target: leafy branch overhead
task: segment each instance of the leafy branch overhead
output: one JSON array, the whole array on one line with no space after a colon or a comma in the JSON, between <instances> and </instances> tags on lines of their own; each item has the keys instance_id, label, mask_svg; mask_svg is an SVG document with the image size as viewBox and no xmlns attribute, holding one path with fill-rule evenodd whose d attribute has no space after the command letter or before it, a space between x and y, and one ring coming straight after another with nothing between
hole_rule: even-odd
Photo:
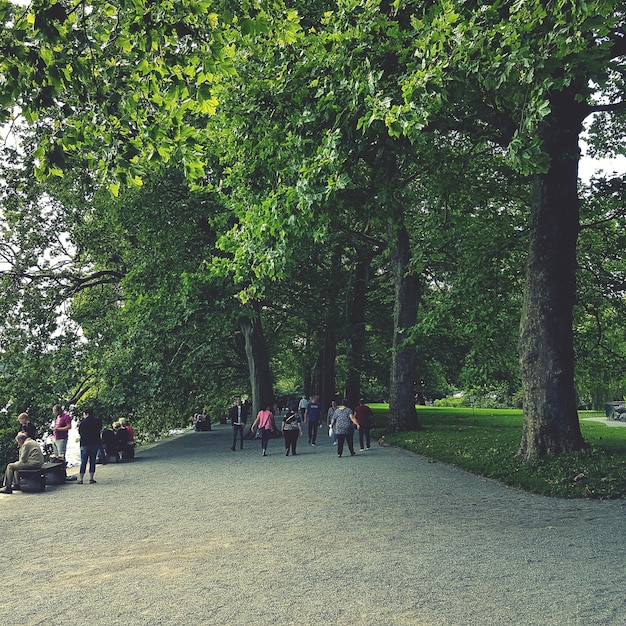
<instances>
[{"instance_id":1,"label":"leafy branch overhead","mask_svg":"<svg viewBox=\"0 0 626 626\"><path fill-rule=\"evenodd\" d=\"M111 189L117 193L120 185L141 185L144 167L152 160L167 162L175 155L183 163L190 179L204 176L204 147L197 137L206 123L206 117L214 114L218 105L215 88L223 78L236 72L233 60L236 47L242 37L261 36L269 32L275 20L262 10L242 19L230 12L214 13L211 0L169 0L150 4L138 0L89 3L38 0L23 8L2 0L0 4L0 120L5 122L21 117L31 123L43 118L55 120L51 131L42 137L36 152L39 176L62 175L68 154L79 153L90 168L112 182ZM296 13L286 12L278 32L285 42L293 41L299 27Z\"/></svg>"},{"instance_id":2,"label":"leafy branch overhead","mask_svg":"<svg viewBox=\"0 0 626 626\"><path fill-rule=\"evenodd\" d=\"M270 367L304 389L322 389L327 402L343 383L357 399L360 382L375 383L390 402L390 428L416 429L415 386L485 386L493 382L523 395L526 428L522 451L528 458L584 447L575 406L582 388L573 353L582 335L585 353L596 355L585 373L587 393L599 396L602 332L617 309L601 296L620 284L621 248L607 254L600 241L620 242L620 191L598 186L581 199L577 170L584 119L595 113L589 139L595 154L624 154L624 3L606 0L554 1L389 0L283 1L114 0L92 3L38 0L25 7L0 0L0 120L30 140L0 163L33 159L41 186L37 195L30 170L0 191L4 218L14 236L0 253L25 252L11 264L15 283L38 282L1 303L20 335L14 346L47 347L57 315L48 305L60 284L72 292L71 309L111 406L126 408L141 399L143 410L191 404L211 391L218 397L239 386L246 371L259 399L271 389ZM74 267L53 264L63 250L62 233L70 233ZM234 365L216 377L215 363ZM31 329L20 313L33 311ZM591 242L583 254L576 248L578 241Z\"/></svg>"}]
</instances>

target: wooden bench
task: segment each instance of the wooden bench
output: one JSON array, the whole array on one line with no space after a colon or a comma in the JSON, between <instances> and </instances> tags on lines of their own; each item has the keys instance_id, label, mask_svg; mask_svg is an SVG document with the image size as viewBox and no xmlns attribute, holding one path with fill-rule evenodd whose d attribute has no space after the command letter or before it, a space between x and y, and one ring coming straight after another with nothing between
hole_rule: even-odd
<instances>
[{"instance_id":1,"label":"wooden bench","mask_svg":"<svg viewBox=\"0 0 626 626\"><path fill-rule=\"evenodd\" d=\"M47 462L40 468L36 469L19 470L19 479L20 489L24 492L44 492L46 485L57 485L64 484L66 480L66 475L65 462L59 461Z\"/></svg>"},{"instance_id":2,"label":"wooden bench","mask_svg":"<svg viewBox=\"0 0 626 626\"><path fill-rule=\"evenodd\" d=\"M614 401L605 403L605 411L607 419L612 420L624 420L626 411L626 402L622 401Z\"/></svg>"}]
</instances>

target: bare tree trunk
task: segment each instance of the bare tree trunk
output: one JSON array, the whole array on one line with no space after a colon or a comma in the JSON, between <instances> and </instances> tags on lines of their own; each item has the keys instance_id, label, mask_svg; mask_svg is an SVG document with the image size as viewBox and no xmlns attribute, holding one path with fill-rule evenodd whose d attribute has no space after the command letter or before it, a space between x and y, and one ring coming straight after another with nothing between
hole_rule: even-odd
<instances>
[{"instance_id":1,"label":"bare tree trunk","mask_svg":"<svg viewBox=\"0 0 626 626\"><path fill-rule=\"evenodd\" d=\"M249 316L245 316L240 319L240 327L245 340L245 348L248 364L252 401L253 416L266 405L274 403L273 382L269 361L269 357L260 317L256 311Z\"/></svg>"},{"instance_id":2,"label":"bare tree trunk","mask_svg":"<svg viewBox=\"0 0 626 626\"><path fill-rule=\"evenodd\" d=\"M330 287L324 308L325 326L322 344L322 358L320 394L323 416L326 415L332 401L336 400L337 390L336 381L337 329L340 322L337 317L336 307L334 306L335 296L339 288L338 283L342 282L341 263L341 251L336 247L332 254L329 279L328 283Z\"/></svg>"},{"instance_id":3,"label":"bare tree trunk","mask_svg":"<svg viewBox=\"0 0 626 626\"><path fill-rule=\"evenodd\" d=\"M365 316L367 305L367 294L370 266L372 257L370 252L357 249L358 258L354 278L353 296L350 310L347 358L347 370L345 396L348 400L351 407L356 407L361 396L361 375L363 368L363 353L366 335L365 330Z\"/></svg>"},{"instance_id":4,"label":"bare tree trunk","mask_svg":"<svg viewBox=\"0 0 626 626\"><path fill-rule=\"evenodd\" d=\"M550 100L552 109L543 132L544 147L550 158L549 170L535 177L526 283L520 329L519 347L524 406L524 430L518 456L527 460L547 455L579 450L585 446L578 420L574 380L573 311L576 294L576 248L579 225L579 203L577 191L577 179L579 152L578 139L584 117L571 92L560 92Z\"/></svg>"},{"instance_id":5,"label":"bare tree trunk","mask_svg":"<svg viewBox=\"0 0 626 626\"><path fill-rule=\"evenodd\" d=\"M404 223L399 217L392 226L390 239L395 287L394 330L390 385L389 412L389 430L396 432L422 429L415 406L414 386L416 367L416 353L414 347L408 343L408 332L416 324L420 292L420 283L419 276L412 272L409 266L411 258L410 239Z\"/></svg>"},{"instance_id":6,"label":"bare tree trunk","mask_svg":"<svg viewBox=\"0 0 626 626\"><path fill-rule=\"evenodd\" d=\"M310 365L305 365L303 369L303 394L306 398L310 398L313 393L313 385L314 375L312 369Z\"/></svg>"}]
</instances>

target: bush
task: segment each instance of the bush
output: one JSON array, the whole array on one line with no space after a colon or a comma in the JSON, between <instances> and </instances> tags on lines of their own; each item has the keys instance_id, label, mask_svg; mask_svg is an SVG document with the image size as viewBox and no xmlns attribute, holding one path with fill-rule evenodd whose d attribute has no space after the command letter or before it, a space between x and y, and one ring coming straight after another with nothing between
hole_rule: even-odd
<instances>
[{"instance_id":1,"label":"bush","mask_svg":"<svg viewBox=\"0 0 626 626\"><path fill-rule=\"evenodd\" d=\"M8 463L17 460L18 457L17 446L15 442L15 437L17 433L17 428L5 428L0 430L0 470L4 473L5 468Z\"/></svg>"},{"instance_id":2,"label":"bush","mask_svg":"<svg viewBox=\"0 0 626 626\"><path fill-rule=\"evenodd\" d=\"M441 399L434 400L434 407L463 407L470 406L469 400L466 396L456 397L452 396L448 396Z\"/></svg>"}]
</instances>

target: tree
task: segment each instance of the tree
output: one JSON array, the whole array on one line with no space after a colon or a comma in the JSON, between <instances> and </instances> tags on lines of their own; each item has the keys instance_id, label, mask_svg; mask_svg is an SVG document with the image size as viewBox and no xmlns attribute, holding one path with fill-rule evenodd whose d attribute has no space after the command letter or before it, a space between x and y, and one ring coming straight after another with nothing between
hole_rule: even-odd
<instances>
[{"instance_id":1,"label":"tree","mask_svg":"<svg viewBox=\"0 0 626 626\"><path fill-rule=\"evenodd\" d=\"M270 363L268 351L260 319L258 307L253 307L249 315L242 316L239 323L244 339L252 392L252 401L253 413L257 413L268 405L274 405L273 379L270 369Z\"/></svg>"},{"instance_id":2,"label":"tree","mask_svg":"<svg viewBox=\"0 0 626 626\"><path fill-rule=\"evenodd\" d=\"M219 189L232 218L218 246L243 300L262 302L268 281L285 280L297 238L304 230L318 243L338 224L372 224L385 241L396 283L396 323L392 377L392 427L399 430L417 427L413 398L416 365L412 332L425 291L424 270L427 259L418 230L424 204L435 207L442 194L426 180L437 170L440 148L461 136L494 153L505 147L518 171L534 178L528 269L520 337L520 360L525 399L525 431L519 455L526 458L583 447L576 411L572 322L575 297L575 258L578 217L576 186L577 139L584 117L595 111L613 115L623 107L622 6L607 0L578 4L567 1L481 4L469 1L387 3L339 1L331 12L319 5L302 6L303 18L277 4L268 9L202 15L207 3L195 2L163 12L163 5L110 4L87 11L45 1L22 10L3 3L0 67L4 89L0 105L5 116L15 115L15 103L29 123L46 115L49 125L36 152L40 172L60 174L72 152L83 152L92 168L122 181L140 184L149 161L180 159L188 177ZM220 146L222 171L215 177L210 146ZM598 126L598 146L607 137ZM594 90L599 90L604 100L594 101Z\"/></svg>"},{"instance_id":3,"label":"tree","mask_svg":"<svg viewBox=\"0 0 626 626\"><path fill-rule=\"evenodd\" d=\"M24 119L30 124L47 117L55 120L54 126L40 136L36 153L39 175L62 175L69 156L79 154L93 173L97 172L115 194L124 185L140 185L148 162L174 160L182 164L189 179L203 178L207 163L206 146L198 136L206 118L214 114L219 103L215 89L222 79L237 73L232 59L239 43L250 34L261 35L280 45L293 41L300 28L297 13L272 2L267 10L258 6L235 10L227 3L217 6L209 0L191 0L181 3L111 2L88 5L67 3L63 0L37 0L24 7L0 0L0 74L3 88L0 94L0 121Z\"/></svg>"},{"instance_id":4,"label":"tree","mask_svg":"<svg viewBox=\"0 0 626 626\"><path fill-rule=\"evenodd\" d=\"M518 175L506 164L502 151L475 146L471 138L459 136L447 149L442 146L439 152L441 161L438 171L430 177L433 200L438 196L440 204L428 208L429 213L421 260L424 265L424 291L421 313L413 333L418 350L418 379L425 395L444 392L449 389L462 389L475 395L492 394L496 389L505 391L504 397L510 400L519 392L519 366L516 351L527 244L525 225L531 188L526 177Z\"/></svg>"},{"instance_id":5,"label":"tree","mask_svg":"<svg viewBox=\"0 0 626 626\"><path fill-rule=\"evenodd\" d=\"M624 181L622 177L612 176L595 178L581 190L581 226L578 249L578 299L574 312L576 371L577 390L579 405L604 409L604 402L624 399L626 392L623 363L626 356L622 321L626 315L626 284L624 252L626 248L624 224Z\"/></svg>"},{"instance_id":6,"label":"tree","mask_svg":"<svg viewBox=\"0 0 626 626\"><path fill-rule=\"evenodd\" d=\"M594 111L616 111L621 109L622 80L623 14L618 3L601 1L581 5L558 1L547 7L542 2L514 3L503 2L488 6L463 1L447 2L427 9L419 2L414 16L416 62L403 84L404 103L387 108L387 125L398 132L420 132L444 116L452 129L469 127L458 113L469 111L472 130L508 147L514 163L522 173L533 173L535 190L530 223L530 248L520 338L520 359L524 396L525 427L519 454L524 459L583 448L576 410L572 318L575 295L576 240L578 233L577 163L579 156L578 139L584 118ZM592 80L608 94L609 105L594 105Z\"/></svg>"},{"instance_id":7,"label":"tree","mask_svg":"<svg viewBox=\"0 0 626 626\"><path fill-rule=\"evenodd\" d=\"M63 385L52 399L48 391L45 402L77 401L94 403L104 416L123 415L144 419L146 428L158 432L167 426L178 425L182 416L206 405L214 412L221 411L219 391L240 390L246 377L245 354L234 332L239 307L226 280L203 271L215 244L215 222L223 219L221 208L209 194L191 193L177 169L153 174L144 187L115 200L106 192L94 192L89 179L83 180L84 167L68 170L64 179L49 179L37 185L29 179L33 169L7 166L6 179L11 182L3 199L3 214L6 219L5 266L2 274L8 325L1 328L5 353L14 345L23 364L36 364L14 332L20 327L24 338L40 336L37 353L51 352L56 344L72 351L74 358L68 360ZM59 320L75 321L73 335L58 333ZM41 380L52 384L60 377L39 369ZM80 369L68 367L81 356ZM63 305L65 316L59 319L58 307ZM46 323L37 333L38 317ZM42 215L42 206L55 207ZM22 377L12 376L17 387ZM19 164L22 157L18 152L14 163ZM34 304L24 307L22 303L31 300Z\"/></svg>"}]
</instances>

